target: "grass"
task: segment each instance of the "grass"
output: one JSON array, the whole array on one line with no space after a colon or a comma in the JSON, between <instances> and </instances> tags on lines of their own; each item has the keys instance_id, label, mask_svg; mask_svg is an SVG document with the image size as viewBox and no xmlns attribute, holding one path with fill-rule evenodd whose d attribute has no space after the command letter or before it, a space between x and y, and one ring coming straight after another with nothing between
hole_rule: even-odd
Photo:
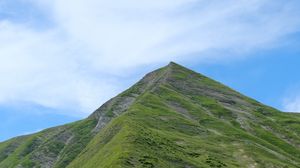
<instances>
[{"instance_id":1,"label":"grass","mask_svg":"<svg viewBox=\"0 0 300 168\"><path fill-rule=\"evenodd\" d=\"M93 139L86 150L90 152L82 152L79 156L69 167L92 167L98 165L101 167L182 167L186 166L195 167L241 167L245 165L257 164L269 166L273 165L288 166L297 166L288 159L297 160L297 157L292 157L284 150L299 152L297 149L288 148L290 145L275 137L266 133L266 137L258 134L256 135L246 132L235 125L219 119L218 115L214 116L206 115L208 122L204 124L200 119L197 124L192 120L188 120L177 112L172 110L162 101L168 96L168 102L180 97L174 93L164 92L159 91L159 94L153 93L146 93L124 114L111 122L104 131ZM181 102L191 108L188 110L195 110L196 106L191 103L188 105L186 99L182 99ZM239 149L243 149L243 154L232 157L236 152L237 144ZM204 113L200 107L196 118L201 118ZM265 133L261 128L255 128L256 132ZM169 117L169 120L165 121L161 120L160 117ZM216 102L212 100L206 100L208 104ZM220 133L218 134L209 130L216 130ZM282 154L286 158L280 158ZM249 159L242 159L247 156Z\"/></svg>"}]
</instances>

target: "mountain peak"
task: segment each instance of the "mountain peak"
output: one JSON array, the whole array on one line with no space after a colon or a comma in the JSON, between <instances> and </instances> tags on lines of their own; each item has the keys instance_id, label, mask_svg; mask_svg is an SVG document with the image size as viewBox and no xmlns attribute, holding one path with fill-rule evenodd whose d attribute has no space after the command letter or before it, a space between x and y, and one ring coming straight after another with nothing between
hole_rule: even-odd
<instances>
[{"instance_id":1,"label":"mountain peak","mask_svg":"<svg viewBox=\"0 0 300 168\"><path fill-rule=\"evenodd\" d=\"M193 71L179 64L172 61L170 62L169 63L167 66L164 67L168 69L168 68L173 69L184 69L191 72Z\"/></svg>"},{"instance_id":2,"label":"mountain peak","mask_svg":"<svg viewBox=\"0 0 300 168\"><path fill-rule=\"evenodd\" d=\"M178 65L180 65L176 63L172 61L171 60L167 66Z\"/></svg>"},{"instance_id":3,"label":"mountain peak","mask_svg":"<svg viewBox=\"0 0 300 168\"><path fill-rule=\"evenodd\" d=\"M159 94L162 88L168 88L169 91L175 92L184 95L193 101L196 96L199 100L203 98L211 100L227 106L230 108L237 102L247 104L244 100L246 97L231 89L224 85L205 76L195 72L185 67L171 61L167 66L157 69L147 74L139 81L131 87L122 93L108 101L93 113L90 117L94 117L99 121L95 129L96 132L100 130L109 122L114 118L120 115L124 112L128 110L140 97L147 93L155 93Z\"/></svg>"},{"instance_id":4,"label":"mountain peak","mask_svg":"<svg viewBox=\"0 0 300 168\"><path fill-rule=\"evenodd\" d=\"M167 66L149 73L133 86L105 103L90 116L86 119L69 124L45 130L35 134L19 137L0 144L0 168L13 167L56 167L93 168L122 167L126 168L137 167L188 167L192 168L205 167L300 167L300 134L299 130L300 116L296 114L284 113L264 105L239 93L220 83L171 61Z\"/></svg>"}]
</instances>

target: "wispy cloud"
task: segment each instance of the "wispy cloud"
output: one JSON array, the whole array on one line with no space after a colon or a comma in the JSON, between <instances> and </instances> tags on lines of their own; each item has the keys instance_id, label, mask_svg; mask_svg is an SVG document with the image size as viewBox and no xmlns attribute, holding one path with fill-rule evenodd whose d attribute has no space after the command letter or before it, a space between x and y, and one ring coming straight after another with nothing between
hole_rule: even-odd
<instances>
[{"instance_id":1,"label":"wispy cloud","mask_svg":"<svg viewBox=\"0 0 300 168\"><path fill-rule=\"evenodd\" d=\"M285 95L283 100L282 102L283 110L287 112L300 112L300 95L299 91L300 89L299 85L294 85L294 87L290 87Z\"/></svg>"},{"instance_id":2,"label":"wispy cloud","mask_svg":"<svg viewBox=\"0 0 300 168\"><path fill-rule=\"evenodd\" d=\"M5 103L16 101L27 102L31 102L42 105L47 107L73 109L76 111L86 111L97 108L94 105L102 102L118 90L116 87L119 86L113 78L106 77L100 73L96 74L91 72L88 68L80 68L88 65L81 65L81 61L76 59L77 53L76 44L72 45L69 41L60 38L56 31L40 32L36 32L20 25L16 25L3 20L0 24L0 52L1 58L0 69L1 79L0 88L1 92L0 97L0 102ZM76 47L72 49L68 47Z\"/></svg>"},{"instance_id":3,"label":"wispy cloud","mask_svg":"<svg viewBox=\"0 0 300 168\"><path fill-rule=\"evenodd\" d=\"M285 99L283 104L284 106L284 110L287 112L300 112L300 97L295 97L293 98L289 98Z\"/></svg>"},{"instance_id":4,"label":"wispy cloud","mask_svg":"<svg viewBox=\"0 0 300 168\"><path fill-rule=\"evenodd\" d=\"M28 135L33 134L41 131L44 129L36 129L36 130L28 132L23 132L18 135L20 136Z\"/></svg>"},{"instance_id":5,"label":"wispy cloud","mask_svg":"<svg viewBox=\"0 0 300 168\"><path fill-rule=\"evenodd\" d=\"M50 107L57 108L75 109L81 112L90 112L104 101L124 88L124 84L120 81L120 77L130 77L131 72L144 65L162 64L172 60L182 60L187 61L192 59L199 62L206 61L238 58L250 51L254 51L263 47L271 47L283 37L299 30L300 26L300 13L297 8L300 4L297 0L284 1L258 0L249 1L243 0L239 1L231 0L227 1L177 0L150 1L128 0L124 1L118 0L107 1L87 0L83 1L77 0L29 0L33 8L43 12L54 25L41 29L27 22L18 22L5 18L0 21L0 74L1 78L0 89L0 102L19 101L27 101ZM220 50L230 51L232 55L222 54L211 55L206 53ZM45 24L41 20L40 24Z\"/></svg>"}]
</instances>

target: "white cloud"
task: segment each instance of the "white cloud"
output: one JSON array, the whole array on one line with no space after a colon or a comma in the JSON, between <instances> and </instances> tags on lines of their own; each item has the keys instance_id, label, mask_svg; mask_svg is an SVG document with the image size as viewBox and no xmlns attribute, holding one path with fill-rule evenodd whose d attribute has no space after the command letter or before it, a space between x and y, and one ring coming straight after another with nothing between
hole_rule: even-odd
<instances>
[{"instance_id":1,"label":"white cloud","mask_svg":"<svg viewBox=\"0 0 300 168\"><path fill-rule=\"evenodd\" d=\"M120 77L129 77L132 72L141 66L167 63L171 60L188 60L193 59L200 62L214 59L228 59L228 55L220 54L216 56L200 54L214 50L229 50L233 52L230 58L242 57L243 53L263 47L270 47L282 37L299 30L300 23L298 7L299 3L295 0L285 1L257 0L250 1L244 0L238 1L234 0L222 1L214 0L210 1L196 0L164 0L160 1L120 0L105 1L101 0L29 0L37 7L43 9L52 20L55 25L47 29L39 30L27 24L13 22L9 20L1 20L0 25L0 74L1 78L0 89L0 102L19 101L26 101L56 108L77 109L82 112L90 112L110 97L126 87L120 80Z\"/></svg>"},{"instance_id":2,"label":"white cloud","mask_svg":"<svg viewBox=\"0 0 300 168\"><path fill-rule=\"evenodd\" d=\"M217 1L181 0L147 1L131 0L123 1L117 0L109 1L103 1L87 0L83 1L65 0L63 1L57 0L47 2L43 1L45 6L50 7L53 15L61 29L66 33L75 41L79 41L86 45L86 49L88 53L93 53L91 57L86 56L85 58L95 69L105 70L109 69L113 71L128 67L133 67L137 65L170 61L168 60L181 58L192 53L200 53L208 50L217 49L225 49L236 50L237 52L251 50L258 47L265 46L272 43L282 36L295 31L299 29L299 12L295 4L300 4L295 1L282 2L280 1L260 0L248 1L244 0L238 1L233 0L225 1ZM207 59L205 56L197 56L197 59L201 60Z\"/></svg>"},{"instance_id":3,"label":"white cloud","mask_svg":"<svg viewBox=\"0 0 300 168\"><path fill-rule=\"evenodd\" d=\"M28 131L20 133L18 136L21 136L33 134L39 132L43 130L44 129L36 129L32 131Z\"/></svg>"},{"instance_id":4,"label":"white cloud","mask_svg":"<svg viewBox=\"0 0 300 168\"><path fill-rule=\"evenodd\" d=\"M1 92L0 97L0 103L8 103L16 101L26 102L30 102L53 108L74 109L74 112L89 112L97 107L96 104L101 103L117 92L119 85L115 79L111 79L101 74L90 74L87 68L81 69L80 61L76 60L76 49L67 49L71 46L77 47L75 44L59 37L59 33L54 31L38 33L20 25L16 25L4 20L0 24L0 56L1 54L0 73L1 78L0 87Z\"/></svg>"},{"instance_id":5,"label":"white cloud","mask_svg":"<svg viewBox=\"0 0 300 168\"><path fill-rule=\"evenodd\" d=\"M284 111L289 112L300 112L300 96L297 97L289 98L287 98L285 99L283 104L284 108Z\"/></svg>"},{"instance_id":6,"label":"white cloud","mask_svg":"<svg viewBox=\"0 0 300 168\"><path fill-rule=\"evenodd\" d=\"M282 102L283 111L290 112L300 112L300 94L299 90L300 90L299 84L295 83L287 89Z\"/></svg>"}]
</instances>

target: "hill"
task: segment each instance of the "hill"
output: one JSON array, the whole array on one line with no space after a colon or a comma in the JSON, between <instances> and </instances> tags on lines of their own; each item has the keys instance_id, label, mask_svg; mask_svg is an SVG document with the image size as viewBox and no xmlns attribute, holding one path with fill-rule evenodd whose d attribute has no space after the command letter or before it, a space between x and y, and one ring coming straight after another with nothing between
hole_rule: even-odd
<instances>
[{"instance_id":1,"label":"hill","mask_svg":"<svg viewBox=\"0 0 300 168\"><path fill-rule=\"evenodd\" d=\"M149 73L145 77L130 88L104 104L87 118L80 121L48 129L35 134L19 137L0 143L0 168L30 168L34 167L49 168L60 168L64 167L75 168L101 168L162 167L186 168L211 167L264 167L273 168L300 167L300 115L293 113L285 113L264 105L250 98L245 96L222 84L172 62L167 66Z\"/></svg>"}]
</instances>

